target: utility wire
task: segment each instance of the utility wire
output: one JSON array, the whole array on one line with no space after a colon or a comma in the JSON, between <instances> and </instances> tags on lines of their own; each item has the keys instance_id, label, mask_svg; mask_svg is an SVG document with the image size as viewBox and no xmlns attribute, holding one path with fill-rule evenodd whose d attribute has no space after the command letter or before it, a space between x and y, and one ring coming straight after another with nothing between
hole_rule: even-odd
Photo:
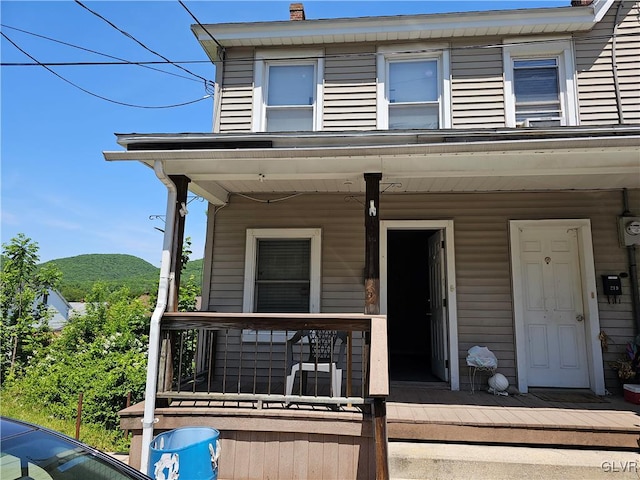
<instances>
[{"instance_id":1,"label":"utility wire","mask_svg":"<svg viewBox=\"0 0 640 480\"><path fill-rule=\"evenodd\" d=\"M170 75L196 82L200 80L149 66L149 64L164 64L172 62L134 62L83 47L32 32L0 23L0 27L13 30L53 42L116 60L120 62L42 62L41 64L35 63L0 63L0 66L41 66L45 65L50 66L74 66L97 65L122 65L126 64L139 66ZM209 61L204 60L203 61L177 62L175 63L204 63Z\"/></svg>"},{"instance_id":2,"label":"utility wire","mask_svg":"<svg viewBox=\"0 0 640 480\"><path fill-rule=\"evenodd\" d=\"M212 89L214 85L214 82L203 77L193 72L186 68L176 64L161 54L151 49L132 35L121 29L113 23L98 13L86 6L80 0L75 0L76 5L77 4L102 20L121 33L135 42L148 51L168 62L178 68L203 81L206 93L212 93Z\"/></svg>"},{"instance_id":3,"label":"utility wire","mask_svg":"<svg viewBox=\"0 0 640 480\"><path fill-rule=\"evenodd\" d=\"M226 51L225 47L211 34L208 29L206 29L190 10L187 7L183 2L182 0L178 0L180 5L188 12L193 19L207 34L222 50L224 55Z\"/></svg>"},{"instance_id":4,"label":"utility wire","mask_svg":"<svg viewBox=\"0 0 640 480\"><path fill-rule=\"evenodd\" d=\"M116 104L128 107L150 109L160 109L184 106L198 102L210 97L210 94L204 96L198 99L187 102L176 104L160 106L148 106L131 104L110 99L90 91L78 85L62 76L47 66L43 64L20 47L3 32L0 30L0 35L1 35L22 53L60 79L85 93L105 101Z\"/></svg>"}]
</instances>

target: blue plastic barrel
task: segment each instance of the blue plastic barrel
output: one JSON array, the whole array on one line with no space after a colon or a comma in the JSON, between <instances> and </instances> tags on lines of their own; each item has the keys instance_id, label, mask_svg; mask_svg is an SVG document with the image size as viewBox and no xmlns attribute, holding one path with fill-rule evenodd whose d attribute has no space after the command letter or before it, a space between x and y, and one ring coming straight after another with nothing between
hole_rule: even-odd
<instances>
[{"instance_id":1,"label":"blue plastic barrel","mask_svg":"<svg viewBox=\"0 0 640 480\"><path fill-rule=\"evenodd\" d=\"M218 462L220 454L219 430L207 427L185 427L169 431L155 436L150 445L148 475L155 480L216 480L218 476Z\"/></svg>"}]
</instances>

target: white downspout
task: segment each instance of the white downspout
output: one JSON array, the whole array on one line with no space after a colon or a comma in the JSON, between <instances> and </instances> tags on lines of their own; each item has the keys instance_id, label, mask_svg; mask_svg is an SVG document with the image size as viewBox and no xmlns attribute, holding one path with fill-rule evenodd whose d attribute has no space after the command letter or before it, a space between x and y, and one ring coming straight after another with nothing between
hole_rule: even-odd
<instances>
[{"instance_id":1,"label":"white downspout","mask_svg":"<svg viewBox=\"0 0 640 480\"><path fill-rule=\"evenodd\" d=\"M175 185L164 172L162 161L156 160L153 165L157 177L166 185L168 191L165 228L157 299L157 303L150 322L148 358L143 422L140 470L146 474L148 465L149 453L149 447L153 438L155 418L155 411L160 341L160 321L167 308L170 280L171 254L177 196L177 190Z\"/></svg>"}]
</instances>

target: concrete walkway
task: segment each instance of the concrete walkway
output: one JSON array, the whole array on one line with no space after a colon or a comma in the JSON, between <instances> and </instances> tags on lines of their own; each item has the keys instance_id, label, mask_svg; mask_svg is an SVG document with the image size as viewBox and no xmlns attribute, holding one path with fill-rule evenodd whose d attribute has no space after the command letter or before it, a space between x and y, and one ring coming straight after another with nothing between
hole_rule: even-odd
<instances>
[{"instance_id":1,"label":"concrete walkway","mask_svg":"<svg viewBox=\"0 0 640 480\"><path fill-rule=\"evenodd\" d=\"M554 480L566 480L603 479L616 480L640 478L640 456L637 452L523 447L427 443L389 442L389 457L391 480L415 480L419 479L440 480L474 479L481 480L511 480L515 478Z\"/></svg>"}]
</instances>

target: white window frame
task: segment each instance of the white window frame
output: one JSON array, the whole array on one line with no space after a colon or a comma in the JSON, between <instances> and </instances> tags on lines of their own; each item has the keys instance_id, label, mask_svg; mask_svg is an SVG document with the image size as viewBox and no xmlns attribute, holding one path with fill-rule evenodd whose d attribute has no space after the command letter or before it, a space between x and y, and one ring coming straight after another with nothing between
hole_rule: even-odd
<instances>
[{"instance_id":1,"label":"white window frame","mask_svg":"<svg viewBox=\"0 0 640 480\"><path fill-rule=\"evenodd\" d=\"M514 60L537 59L553 58L557 59L561 115L561 125L575 126L579 124L576 81L576 73L572 41L565 38L559 39L519 38L517 39L505 39L503 50L505 122L506 127L517 127L515 107L514 76Z\"/></svg>"},{"instance_id":2,"label":"white window frame","mask_svg":"<svg viewBox=\"0 0 640 480\"><path fill-rule=\"evenodd\" d=\"M451 77L450 54L446 45L405 44L399 45L379 47L377 51L377 128L386 131L389 127L389 104L387 83L389 63L395 60L401 61L408 60L437 60L438 80L439 124L439 129L452 128L451 95Z\"/></svg>"},{"instance_id":3,"label":"white window frame","mask_svg":"<svg viewBox=\"0 0 640 480\"><path fill-rule=\"evenodd\" d=\"M310 239L310 281L309 304L309 313L320 313L321 267L321 229L317 228L302 229L294 228L276 228L274 229L246 229L245 265L243 302L243 313L253 313L255 301L255 281L258 247L258 240L263 239ZM242 336L243 342L286 342L286 331L274 331L272 335L268 332L249 330L244 330Z\"/></svg>"},{"instance_id":4,"label":"white window frame","mask_svg":"<svg viewBox=\"0 0 640 480\"><path fill-rule=\"evenodd\" d=\"M314 65L314 79L315 83L313 109L313 126L312 131L321 131L323 126L322 117L323 93L324 63L323 51L316 49L296 50L256 51L254 65L253 113L252 118L252 132L266 132L266 103L268 83L268 69L270 65Z\"/></svg>"}]
</instances>

